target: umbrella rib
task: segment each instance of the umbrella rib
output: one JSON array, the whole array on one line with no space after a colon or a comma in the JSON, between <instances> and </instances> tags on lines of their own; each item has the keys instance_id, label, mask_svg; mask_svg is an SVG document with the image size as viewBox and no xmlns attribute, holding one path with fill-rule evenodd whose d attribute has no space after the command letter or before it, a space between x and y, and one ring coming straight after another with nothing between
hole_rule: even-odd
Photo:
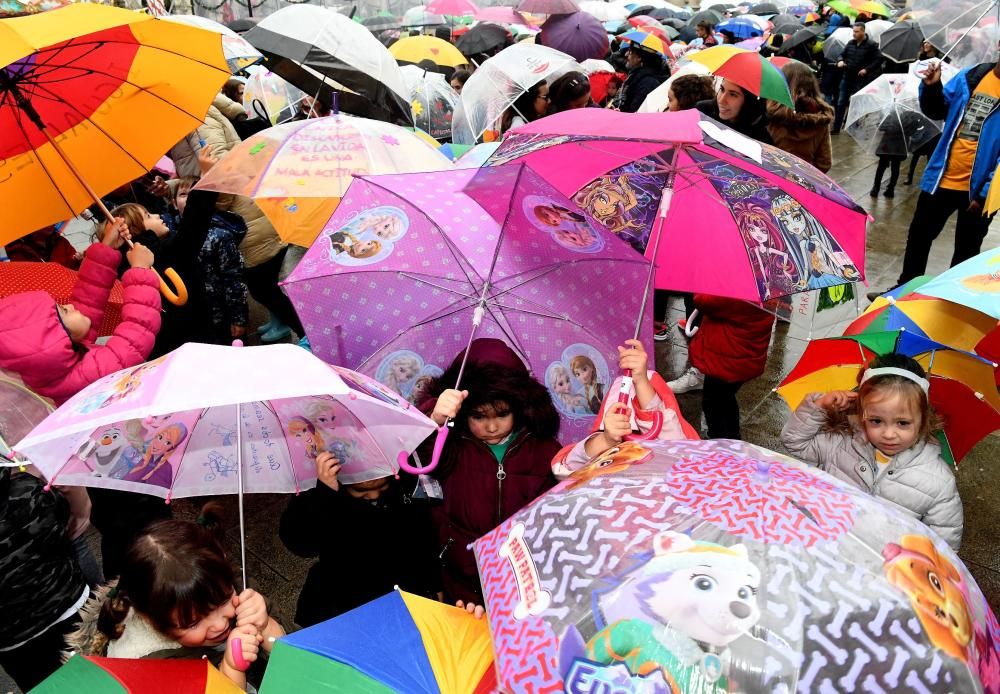
<instances>
[{"instance_id":1,"label":"umbrella rib","mask_svg":"<svg viewBox=\"0 0 1000 694\"><path fill-rule=\"evenodd\" d=\"M278 413L269 400L265 401L260 401L264 408L271 412L278 423L280 429L284 432L285 428L282 423L281 418ZM300 481L295 471L295 466L289 457L289 463L288 468L290 469L295 487L296 496L300 491L301 487ZM241 426L243 422L237 422L237 426ZM325 397L323 396L314 396L317 397ZM332 402L333 398L329 398Z\"/></svg>"},{"instance_id":2,"label":"umbrella rib","mask_svg":"<svg viewBox=\"0 0 1000 694\"><path fill-rule=\"evenodd\" d=\"M466 294L461 291L443 286L422 278L418 275L411 274L407 272L403 272L397 272L397 276L419 282L443 291L446 291L464 298L477 298L474 287L472 294Z\"/></svg>"},{"instance_id":3,"label":"umbrella rib","mask_svg":"<svg viewBox=\"0 0 1000 694\"><path fill-rule=\"evenodd\" d=\"M15 120L19 129L24 137L25 141L31 149L31 152L35 153L35 157L39 164L42 168L53 187L59 195L67 209L70 215L75 215L75 211L58 185L48 167L36 151L21 120L23 115L20 109L14 109Z\"/></svg>"}]
</instances>

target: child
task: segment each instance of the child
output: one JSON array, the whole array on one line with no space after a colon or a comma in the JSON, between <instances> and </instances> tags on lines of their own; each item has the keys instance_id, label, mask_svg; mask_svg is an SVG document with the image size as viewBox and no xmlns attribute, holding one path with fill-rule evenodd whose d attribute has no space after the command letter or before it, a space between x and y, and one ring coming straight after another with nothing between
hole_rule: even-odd
<instances>
[{"instance_id":1,"label":"child","mask_svg":"<svg viewBox=\"0 0 1000 694\"><path fill-rule=\"evenodd\" d=\"M419 405L440 427L451 417L455 425L446 442L437 468L431 474L442 485L443 505L436 512L440 555L443 565L443 583L447 601L483 602L475 560L470 544L555 484L549 463L561 447L556 440L560 419L546 388L534 379L516 354L501 340L486 338L472 341L460 392L449 387L455 383L463 354L459 354L448 369L431 386L432 397ZM431 460L434 437L430 437L417 451L424 466Z\"/></svg>"},{"instance_id":2,"label":"child","mask_svg":"<svg viewBox=\"0 0 1000 694\"><path fill-rule=\"evenodd\" d=\"M342 460L325 450L316 459L317 487L291 498L281 518L279 536L287 548L298 556L319 558L310 570L298 600L295 623L307 627L346 612L389 592L397 585L404 590L430 598L437 598L440 580L434 529L427 500L412 499L403 489L415 485L413 478L381 477L355 484L342 484L337 480ZM345 562L351 565L350 571L344 571Z\"/></svg>"},{"instance_id":3,"label":"child","mask_svg":"<svg viewBox=\"0 0 1000 694\"><path fill-rule=\"evenodd\" d=\"M284 636L284 630L269 614L263 597L251 588L236 595L234 571L222 547L223 534L217 507L207 504L197 522L173 520L162 521L150 526L133 544L126 555L120 579L104 585L81 611L81 627L67 638L67 646L83 655L123 658L207 658L238 686L247 688L247 675L238 669L232 654L233 640L239 640L243 658L250 663L257 661L259 649L270 652L273 643L268 639Z\"/></svg>"},{"instance_id":4,"label":"child","mask_svg":"<svg viewBox=\"0 0 1000 694\"><path fill-rule=\"evenodd\" d=\"M625 343L627 347L619 346L619 368L631 370L632 374L634 393L630 401L631 407L617 401L624 381L622 377L617 378L612 384L602 406L604 417L599 429L585 439L563 450L552 460L552 471L559 480L585 465L595 456L610 448L623 442L626 436L635 433L646 433L650 431L652 418L650 414L655 411L661 412L664 420L656 440L698 439L698 433L683 419L676 400L672 393L656 372L648 370L648 357L641 342L630 338Z\"/></svg>"},{"instance_id":5,"label":"child","mask_svg":"<svg viewBox=\"0 0 1000 694\"><path fill-rule=\"evenodd\" d=\"M941 456L940 448L933 436L936 420L928 400L929 385L924 371L917 362L907 357L891 354L875 358L861 375L857 392L835 391L807 396L788 420L781 434L782 443L791 453L872 494L898 504L940 535L953 549L958 550L963 530L963 510L954 475Z\"/></svg>"}]
</instances>

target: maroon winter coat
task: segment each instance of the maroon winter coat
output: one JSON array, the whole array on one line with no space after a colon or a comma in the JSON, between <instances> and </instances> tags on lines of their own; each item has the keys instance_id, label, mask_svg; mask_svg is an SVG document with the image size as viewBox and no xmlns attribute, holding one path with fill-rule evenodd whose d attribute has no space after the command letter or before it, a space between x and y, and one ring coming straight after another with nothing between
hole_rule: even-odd
<instances>
[{"instance_id":1,"label":"maroon winter coat","mask_svg":"<svg viewBox=\"0 0 1000 694\"><path fill-rule=\"evenodd\" d=\"M765 370L768 349L775 317L762 309L743 301L696 293L694 301L701 316L698 332L693 337L689 347L689 357L691 364L707 375L732 383L741 383L760 376Z\"/></svg>"}]
</instances>

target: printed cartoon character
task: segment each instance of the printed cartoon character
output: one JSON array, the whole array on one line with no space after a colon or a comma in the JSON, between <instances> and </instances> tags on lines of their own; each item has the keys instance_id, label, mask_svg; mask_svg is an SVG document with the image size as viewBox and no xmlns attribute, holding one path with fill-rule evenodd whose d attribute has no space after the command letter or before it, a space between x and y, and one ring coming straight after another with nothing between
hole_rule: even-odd
<instances>
[{"instance_id":1,"label":"printed cartoon character","mask_svg":"<svg viewBox=\"0 0 1000 694\"><path fill-rule=\"evenodd\" d=\"M300 416L294 416L289 419L287 426L288 433L293 437L301 442L305 450L306 456L314 461L320 452L326 450L326 446L322 435L318 433L313 423L304 417Z\"/></svg>"},{"instance_id":2,"label":"printed cartoon character","mask_svg":"<svg viewBox=\"0 0 1000 694\"><path fill-rule=\"evenodd\" d=\"M680 533L665 530L653 538L653 557L613 590L598 596L599 624L606 625L586 643L587 660L604 664L624 663L633 675L647 676L659 670L676 691L721 692L730 691L727 679L731 657L728 648L733 641L750 630L761 618L757 595L760 579L759 569L750 561L744 545L724 546L710 542L696 541Z\"/></svg>"},{"instance_id":3,"label":"printed cartoon character","mask_svg":"<svg viewBox=\"0 0 1000 694\"><path fill-rule=\"evenodd\" d=\"M977 293L1000 293L1000 272L995 272L991 273L975 275L965 278L961 281L964 286Z\"/></svg>"},{"instance_id":4,"label":"printed cartoon character","mask_svg":"<svg viewBox=\"0 0 1000 694\"><path fill-rule=\"evenodd\" d=\"M552 229L553 236L560 245L571 250L589 249L599 240L586 221L585 217L579 213L553 203L534 206L533 211L536 220L544 226Z\"/></svg>"},{"instance_id":5,"label":"printed cartoon character","mask_svg":"<svg viewBox=\"0 0 1000 694\"><path fill-rule=\"evenodd\" d=\"M653 455L652 451L633 441L627 441L606 450L594 458L585 466L573 472L564 483L569 490L575 489L600 476L611 475L629 468L649 461ZM569 445L560 451L556 456L553 462L553 466L572 451L573 446Z\"/></svg>"},{"instance_id":6,"label":"printed cartoon character","mask_svg":"<svg viewBox=\"0 0 1000 694\"><path fill-rule=\"evenodd\" d=\"M639 203L635 192L630 184L628 176L623 174L615 178L611 176L602 176L581 189L573 198L574 202L590 212L593 217L609 229L612 233L621 234L632 229L640 229L643 225L630 218L629 214Z\"/></svg>"},{"instance_id":7,"label":"printed cartoon character","mask_svg":"<svg viewBox=\"0 0 1000 694\"><path fill-rule=\"evenodd\" d=\"M570 362L570 367L574 375L583 387L583 395L589 412L593 414L599 414L605 394L605 384L599 382L597 370L593 360L585 355L575 355Z\"/></svg>"},{"instance_id":8,"label":"printed cartoon character","mask_svg":"<svg viewBox=\"0 0 1000 694\"><path fill-rule=\"evenodd\" d=\"M787 253L783 250L785 246L781 234L769 213L757 204L750 202L740 201L733 204L733 214L743 237L749 253L762 298L768 298L773 294L786 294L792 292L797 281L793 275L794 268Z\"/></svg>"},{"instance_id":9,"label":"printed cartoon character","mask_svg":"<svg viewBox=\"0 0 1000 694\"><path fill-rule=\"evenodd\" d=\"M100 432L96 440L96 446L89 458L94 465L94 472L105 477L113 468L114 464L128 443L124 430L115 425Z\"/></svg>"},{"instance_id":10,"label":"printed cartoon character","mask_svg":"<svg viewBox=\"0 0 1000 694\"><path fill-rule=\"evenodd\" d=\"M109 395L103 399L95 409L100 409L130 397L141 385L145 373L150 371L162 362L163 357L140 365L122 375L114 384Z\"/></svg>"},{"instance_id":11,"label":"printed cartoon character","mask_svg":"<svg viewBox=\"0 0 1000 694\"><path fill-rule=\"evenodd\" d=\"M385 375L382 382L393 391L405 397L411 386L421 369L421 361L417 355L404 352L393 358Z\"/></svg>"},{"instance_id":12,"label":"printed cartoon character","mask_svg":"<svg viewBox=\"0 0 1000 694\"><path fill-rule=\"evenodd\" d=\"M939 553L932 541L927 537L915 535L904 535L899 542L887 544L882 552L885 561L883 567L887 580L907 595L930 641L938 648L956 658L967 661L973 634L973 621L968 607L966 587L963 578L953 564Z\"/></svg>"},{"instance_id":13,"label":"printed cartoon character","mask_svg":"<svg viewBox=\"0 0 1000 694\"><path fill-rule=\"evenodd\" d=\"M138 465L134 467L122 478L127 481L141 482L164 487L169 487L173 480L173 470L169 462L171 456L185 440L188 434L186 426L179 422L174 422L155 432L152 437L146 444L145 452Z\"/></svg>"},{"instance_id":14,"label":"printed cartoon character","mask_svg":"<svg viewBox=\"0 0 1000 694\"><path fill-rule=\"evenodd\" d=\"M429 375L424 375L416 379L413 384L410 394L408 398L409 402L415 405L419 403L428 396L431 385L434 381L434 377Z\"/></svg>"},{"instance_id":15,"label":"printed cartoon character","mask_svg":"<svg viewBox=\"0 0 1000 694\"><path fill-rule=\"evenodd\" d=\"M322 400L313 400L308 403L305 413L305 416L318 430L326 432L332 432L335 424L336 416L336 412L334 404L330 401Z\"/></svg>"},{"instance_id":16,"label":"printed cartoon character","mask_svg":"<svg viewBox=\"0 0 1000 694\"><path fill-rule=\"evenodd\" d=\"M554 394L561 409L570 414L590 414L583 395L571 392L571 377L569 371L560 363L555 363L548 370L548 381L550 390Z\"/></svg>"},{"instance_id":17,"label":"printed cartoon character","mask_svg":"<svg viewBox=\"0 0 1000 694\"><path fill-rule=\"evenodd\" d=\"M358 228L359 232L371 231L379 240L392 242L401 238L405 230L403 225L403 221L398 216L391 214L375 214L366 217L358 222Z\"/></svg>"},{"instance_id":18,"label":"printed cartoon character","mask_svg":"<svg viewBox=\"0 0 1000 694\"><path fill-rule=\"evenodd\" d=\"M771 201L771 212L785 234L786 242L799 278L797 289L814 289L859 279L860 275L839 247L835 247L831 237L820 229L816 221L799 202L787 195L779 195Z\"/></svg>"},{"instance_id":19,"label":"printed cartoon character","mask_svg":"<svg viewBox=\"0 0 1000 694\"><path fill-rule=\"evenodd\" d=\"M382 245L379 240L371 239L362 239L344 230L331 233L329 237L334 256L344 253L355 259L364 259L373 257L381 251Z\"/></svg>"}]
</instances>

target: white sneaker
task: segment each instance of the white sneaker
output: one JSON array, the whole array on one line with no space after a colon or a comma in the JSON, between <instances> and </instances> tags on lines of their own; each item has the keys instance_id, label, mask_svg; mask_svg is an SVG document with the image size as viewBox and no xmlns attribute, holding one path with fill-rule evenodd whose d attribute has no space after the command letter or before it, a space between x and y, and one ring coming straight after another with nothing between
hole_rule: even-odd
<instances>
[{"instance_id":1,"label":"white sneaker","mask_svg":"<svg viewBox=\"0 0 1000 694\"><path fill-rule=\"evenodd\" d=\"M696 368L692 366L679 377L671 381L666 385L676 394L681 394L696 390L701 390L704 382L704 374Z\"/></svg>"}]
</instances>

